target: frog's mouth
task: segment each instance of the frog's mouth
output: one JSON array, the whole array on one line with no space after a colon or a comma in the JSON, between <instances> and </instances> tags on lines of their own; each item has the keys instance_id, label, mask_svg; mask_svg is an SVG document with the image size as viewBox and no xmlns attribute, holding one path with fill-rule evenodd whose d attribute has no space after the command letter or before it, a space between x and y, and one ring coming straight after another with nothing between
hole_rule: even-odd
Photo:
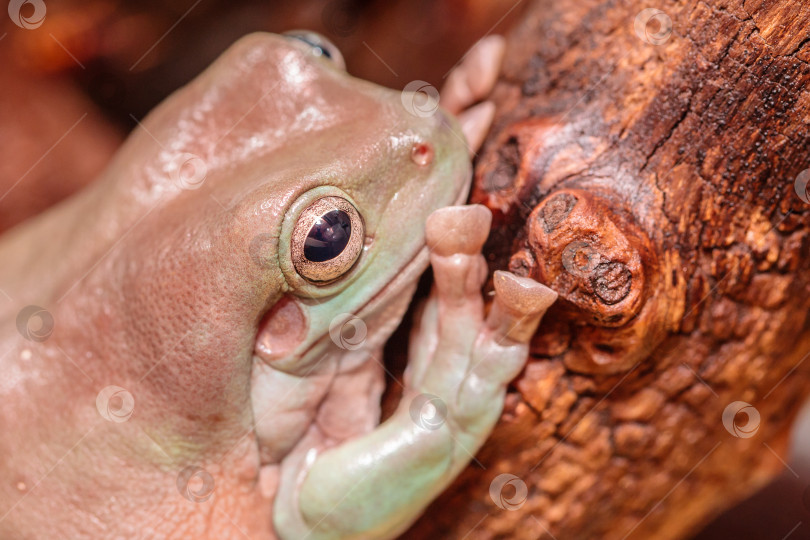
<instances>
[{"instance_id":1,"label":"frog's mouth","mask_svg":"<svg viewBox=\"0 0 810 540\"><path fill-rule=\"evenodd\" d=\"M408 292L409 288L415 288L419 278L429 265L429 250L424 243L414 256L397 274L390 282L383 287L357 311L357 316L364 320L386 315L389 310L387 304L396 304L405 303L405 310L411 299L412 291ZM392 316L388 319L393 321L392 328L386 328L380 332L387 336L390 332L384 330L393 331L401 321L401 317ZM391 302L396 298L405 298L408 302Z\"/></svg>"}]
</instances>

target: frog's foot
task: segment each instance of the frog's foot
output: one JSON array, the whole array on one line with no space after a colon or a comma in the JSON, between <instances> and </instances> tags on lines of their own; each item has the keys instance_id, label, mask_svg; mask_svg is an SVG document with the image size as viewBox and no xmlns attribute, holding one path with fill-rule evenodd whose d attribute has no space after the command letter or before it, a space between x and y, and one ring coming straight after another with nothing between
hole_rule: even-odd
<instances>
[{"instance_id":1,"label":"frog's foot","mask_svg":"<svg viewBox=\"0 0 810 540\"><path fill-rule=\"evenodd\" d=\"M436 286L424 309L413 336L407 384L443 399L452 426L469 436L470 452L482 443L501 411L506 384L522 370L528 355L528 343L546 310L558 295L547 287L528 278L521 278L507 272L496 272L494 278L495 297L485 321L484 306L480 288L486 277L486 264L480 251L489 230L490 213L484 206L446 207L433 213L428 220L426 231Z\"/></svg>"},{"instance_id":2,"label":"frog's foot","mask_svg":"<svg viewBox=\"0 0 810 540\"><path fill-rule=\"evenodd\" d=\"M457 67L452 70L441 92L440 105L450 112L458 116L463 131L468 141L471 154L478 150L491 124L494 114L494 105L488 101L480 102L490 94L497 80L505 50L505 39L500 36L488 36L476 42Z\"/></svg>"}]
</instances>

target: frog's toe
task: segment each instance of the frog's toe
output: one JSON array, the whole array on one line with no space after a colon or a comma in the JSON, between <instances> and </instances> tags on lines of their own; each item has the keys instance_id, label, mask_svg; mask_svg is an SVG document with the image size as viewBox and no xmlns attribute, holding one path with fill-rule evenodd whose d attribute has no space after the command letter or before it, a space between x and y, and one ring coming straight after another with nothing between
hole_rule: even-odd
<instances>
[{"instance_id":1,"label":"frog's toe","mask_svg":"<svg viewBox=\"0 0 810 540\"><path fill-rule=\"evenodd\" d=\"M431 253L441 256L449 256L457 253L471 255L479 253L488 236L491 222L491 212L484 205L450 206L436 210L428 218L426 224L426 241Z\"/></svg>"},{"instance_id":2,"label":"frog's toe","mask_svg":"<svg viewBox=\"0 0 810 540\"><path fill-rule=\"evenodd\" d=\"M459 115L459 121L467 142L470 155L474 155L481 146L494 118L495 108L494 104L490 102L484 102L468 109Z\"/></svg>"},{"instance_id":3,"label":"frog's toe","mask_svg":"<svg viewBox=\"0 0 810 540\"><path fill-rule=\"evenodd\" d=\"M544 285L530 278L519 277L509 272L495 271L494 278L495 296L493 305L487 319L487 324L495 335L496 339L508 338L515 342L526 343L530 340L547 309L551 306L558 296L556 292Z\"/></svg>"},{"instance_id":4,"label":"frog's toe","mask_svg":"<svg viewBox=\"0 0 810 540\"><path fill-rule=\"evenodd\" d=\"M488 96L495 84L499 73L505 50L505 41L502 36L492 35L479 40L469 51L457 67L453 69L449 75L441 93L440 104L454 114L458 114L466 108Z\"/></svg>"},{"instance_id":5,"label":"frog's toe","mask_svg":"<svg viewBox=\"0 0 810 540\"><path fill-rule=\"evenodd\" d=\"M484 322L484 304L480 289L487 276L486 262L480 252L488 235L491 216L489 209L479 205L445 207L432 213L426 222L426 237L434 279L434 287L411 341L413 346L409 356L409 385L441 396L451 396L468 366L470 352Z\"/></svg>"},{"instance_id":6,"label":"frog's toe","mask_svg":"<svg viewBox=\"0 0 810 540\"><path fill-rule=\"evenodd\" d=\"M502 403L504 386L518 374L525 364L528 357L528 344L547 309L557 299L557 293L545 286L529 278L519 277L508 272L497 271L494 276L495 296L484 327L473 350L472 367L459 398L471 411L476 410L484 414L477 403Z\"/></svg>"},{"instance_id":7,"label":"frog's toe","mask_svg":"<svg viewBox=\"0 0 810 540\"><path fill-rule=\"evenodd\" d=\"M486 277L486 263L480 252L488 235L491 218L491 213L486 207L478 205L447 207L433 212L428 218L426 225L426 239L430 252L430 259L437 291L441 302L448 306L459 306L471 303L481 304L480 289Z\"/></svg>"}]
</instances>

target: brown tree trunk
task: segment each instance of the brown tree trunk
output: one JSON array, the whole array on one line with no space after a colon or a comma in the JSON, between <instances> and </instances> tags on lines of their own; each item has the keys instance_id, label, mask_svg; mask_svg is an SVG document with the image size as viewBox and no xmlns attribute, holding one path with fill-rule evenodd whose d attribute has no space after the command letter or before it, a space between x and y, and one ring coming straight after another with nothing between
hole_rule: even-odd
<instances>
[{"instance_id":1,"label":"brown tree trunk","mask_svg":"<svg viewBox=\"0 0 810 540\"><path fill-rule=\"evenodd\" d=\"M810 205L803 201L810 163L810 8L793 0L660 0L652 4L639 0L537 0L510 35L503 75L494 95L499 108L495 126L477 162L474 201L489 205L496 217L488 252L494 268L509 268L551 285L562 297L544 321L532 347L532 358L508 397L501 424L466 472L404 538L606 538L683 538L780 472L790 426L810 387L810 362L802 362L810 345L810 239Z\"/></svg>"}]
</instances>

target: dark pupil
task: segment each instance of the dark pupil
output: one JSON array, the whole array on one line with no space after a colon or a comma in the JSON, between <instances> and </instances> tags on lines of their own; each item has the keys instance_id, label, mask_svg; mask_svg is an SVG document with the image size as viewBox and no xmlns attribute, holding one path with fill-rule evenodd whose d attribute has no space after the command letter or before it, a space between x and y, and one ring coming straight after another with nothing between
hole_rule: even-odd
<instances>
[{"instance_id":1,"label":"dark pupil","mask_svg":"<svg viewBox=\"0 0 810 540\"><path fill-rule=\"evenodd\" d=\"M304 245L304 257L313 262L323 262L337 257L345 248L351 236L351 220L347 213L341 210L332 210L318 218L309 232Z\"/></svg>"}]
</instances>

